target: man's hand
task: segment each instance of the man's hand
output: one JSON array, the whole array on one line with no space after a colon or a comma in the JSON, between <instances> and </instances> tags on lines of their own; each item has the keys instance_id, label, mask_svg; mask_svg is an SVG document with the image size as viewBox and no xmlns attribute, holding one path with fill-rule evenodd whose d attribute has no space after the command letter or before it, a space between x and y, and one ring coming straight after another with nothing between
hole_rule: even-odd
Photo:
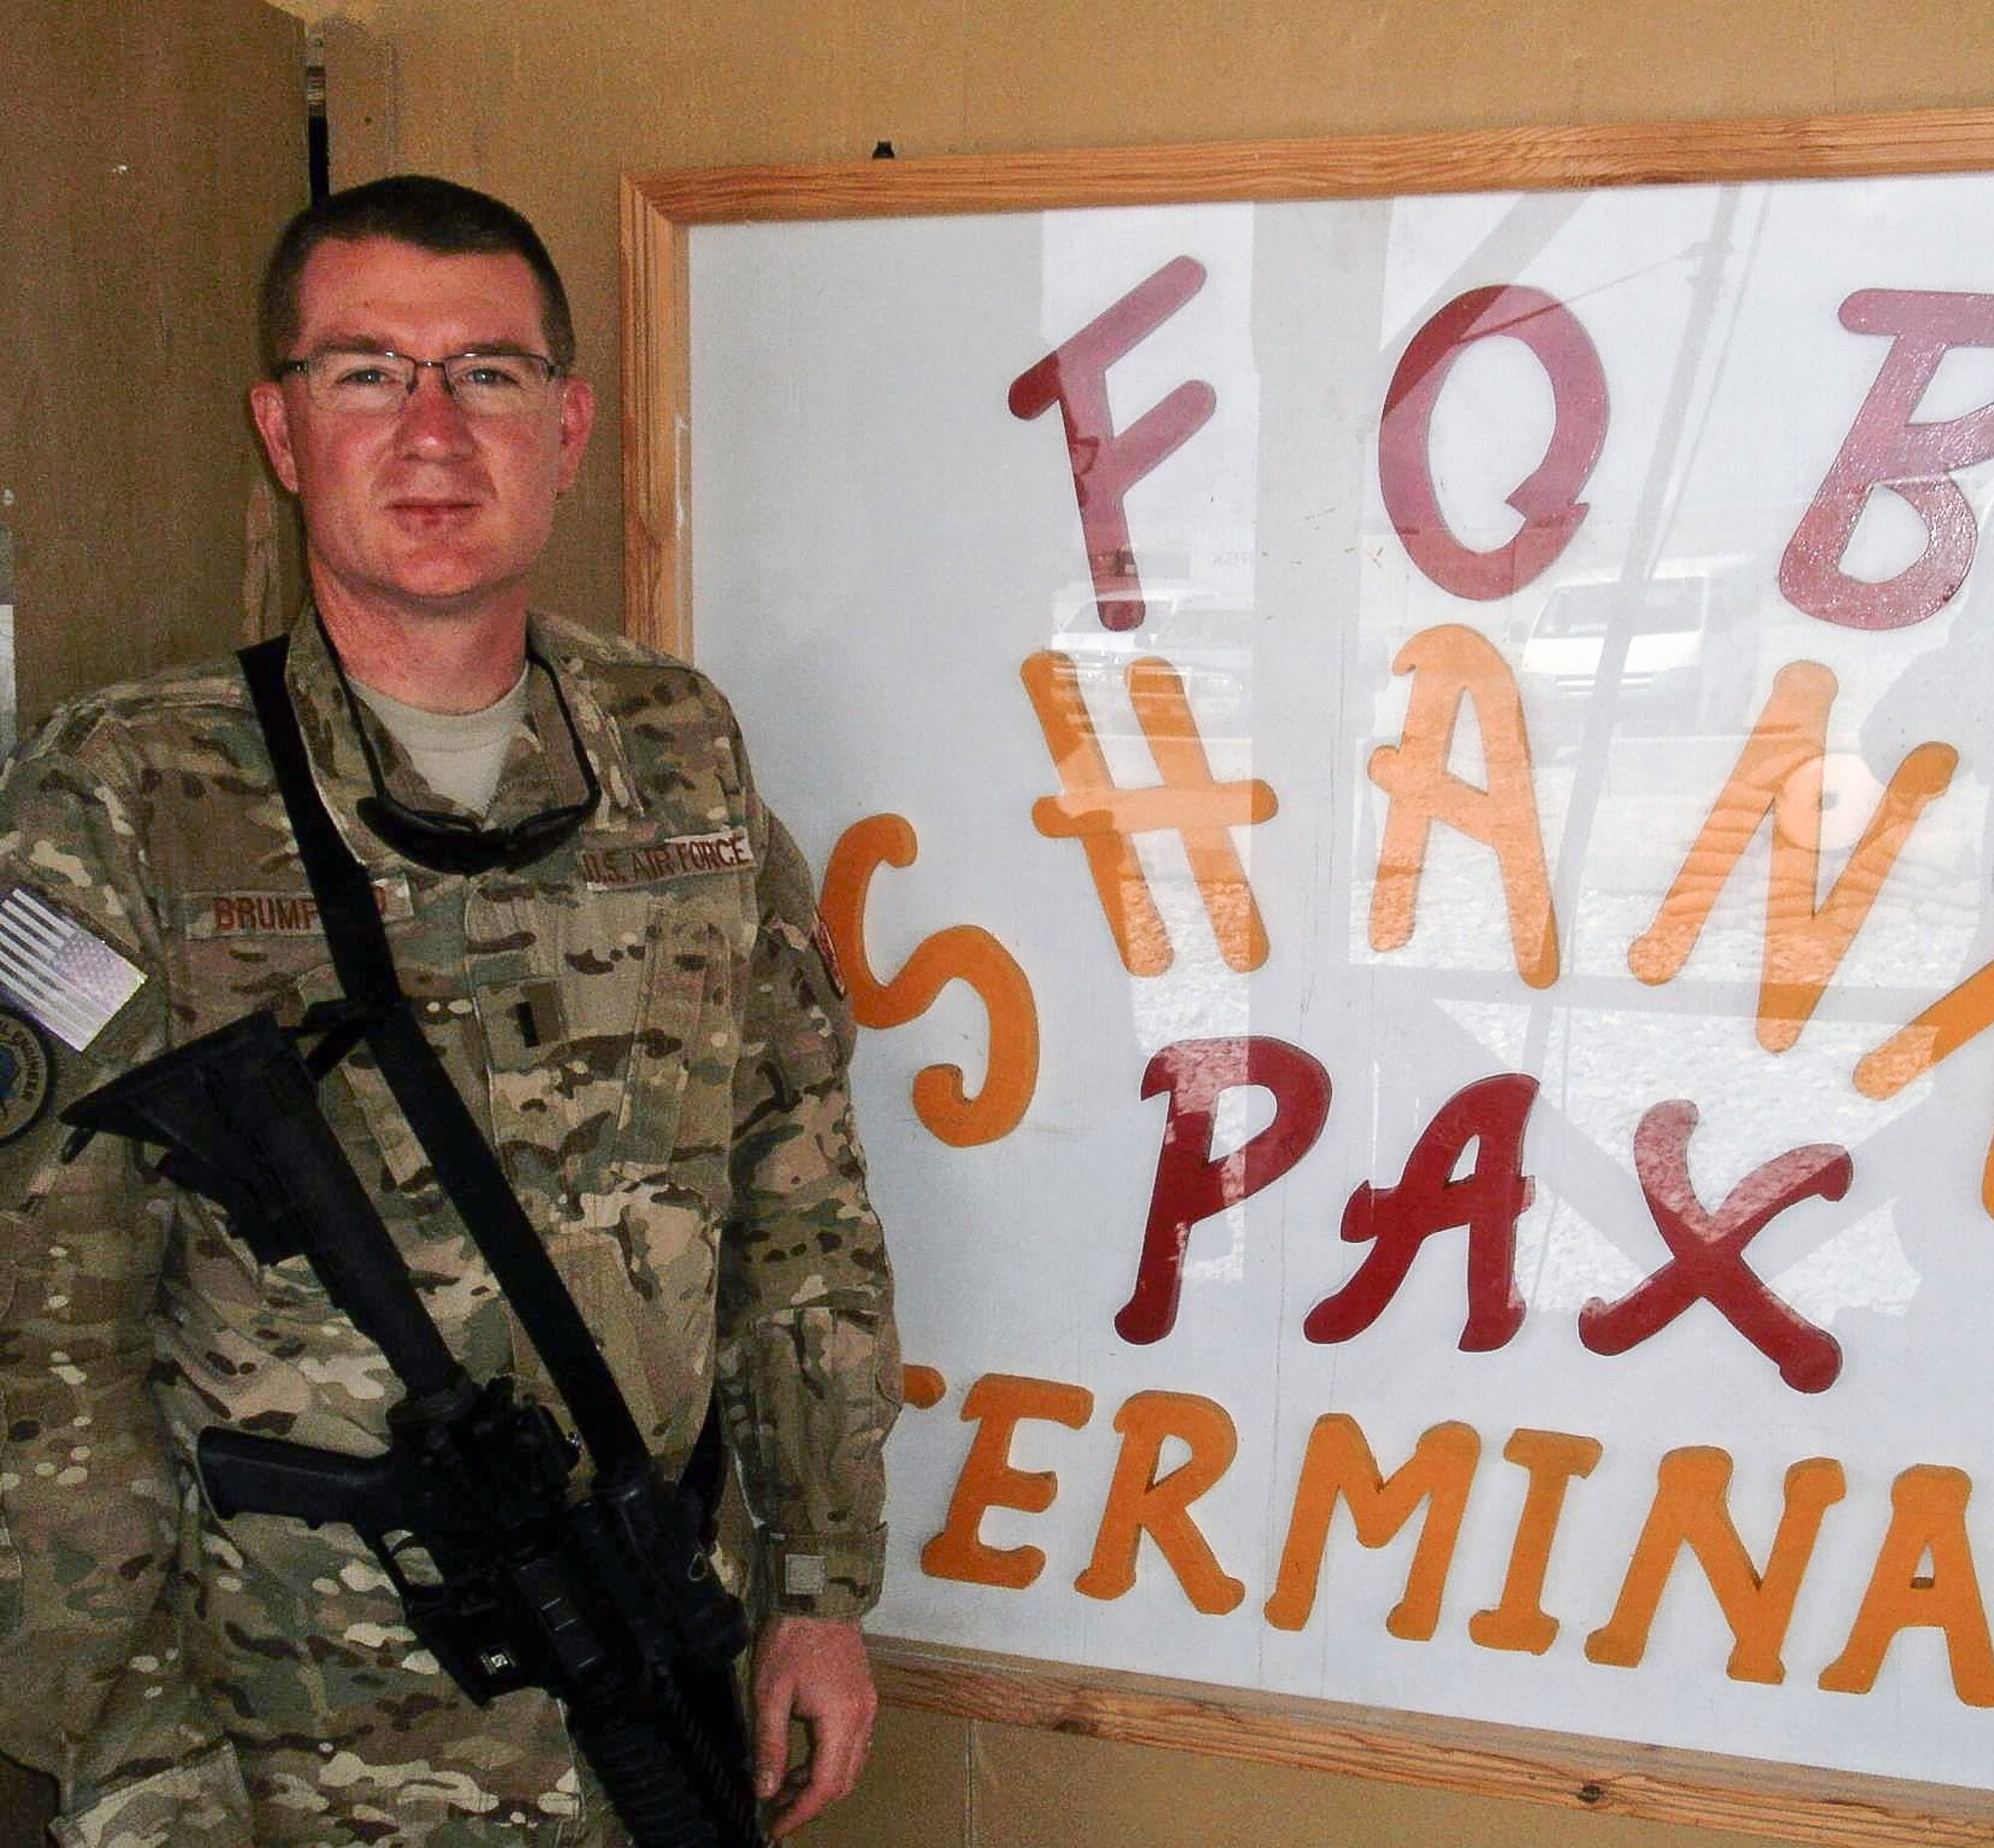
<instances>
[{"instance_id":1,"label":"man's hand","mask_svg":"<svg viewBox=\"0 0 1994 1848\"><path fill-rule=\"evenodd\" d=\"M853 1789L868 1754L877 1700L859 1627L856 1621L781 1615L765 1625L757 1644L754 1679L757 1795L766 1800L777 1797L789 1772L789 1727L792 1717L804 1720L812 1734L807 1780L778 1811L771 1828L779 1839L809 1821Z\"/></svg>"}]
</instances>

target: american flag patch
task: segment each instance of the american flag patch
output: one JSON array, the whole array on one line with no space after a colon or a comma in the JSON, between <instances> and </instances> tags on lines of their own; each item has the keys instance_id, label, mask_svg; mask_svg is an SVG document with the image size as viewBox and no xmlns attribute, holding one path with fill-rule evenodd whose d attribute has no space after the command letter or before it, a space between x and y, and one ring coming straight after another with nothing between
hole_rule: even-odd
<instances>
[{"instance_id":1,"label":"american flag patch","mask_svg":"<svg viewBox=\"0 0 1994 1848\"><path fill-rule=\"evenodd\" d=\"M16 886L0 899L0 991L26 1014L76 1052L83 1052L146 980L145 974L102 940L26 888Z\"/></svg>"}]
</instances>

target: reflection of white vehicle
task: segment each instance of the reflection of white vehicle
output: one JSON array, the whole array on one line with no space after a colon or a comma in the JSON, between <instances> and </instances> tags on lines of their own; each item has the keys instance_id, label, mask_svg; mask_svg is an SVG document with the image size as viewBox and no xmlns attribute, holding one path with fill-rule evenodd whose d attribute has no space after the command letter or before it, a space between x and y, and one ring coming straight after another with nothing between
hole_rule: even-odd
<instances>
[{"instance_id":1,"label":"reflection of white vehicle","mask_svg":"<svg viewBox=\"0 0 1994 1848\"><path fill-rule=\"evenodd\" d=\"M1105 587L1099 587L1091 580L1077 580L1063 587L1053 598L1054 631L1058 636L1100 627L1099 606L1102 600L1140 600L1146 606L1142 630L1155 631L1166 626L1174 610L1208 601L1210 592L1187 578L1174 576L1130 576L1110 579Z\"/></svg>"},{"instance_id":2,"label":"reflection of white vehicle","mask_svg":"<svg viewBox=\"0 0 1994 1848\"><path fill-rule=\"evenodd\" d=\"M1582 580L1557 586L1521 635L1517 672L1532 733L1555 743L1575 738L1596 693L1611 692L1616 731L1707 735L1736 729L1752 692L1753 640L1749 623L1748 581L1741 569L1701 560L1694 568L1676 568L1646 580ZM1625 647L1610 689L1601 690L1599 675L1610 644Z\"/></svg>"},{"instance_id":3,"label":"reflection of white vehicle","mask_svg":"<svg viewBox=\"0 0 1994 1848\"><path fill-rule=\"evenodd\" d=\"M1065 596L1055 605L1059 624L1046 646L1073 662L1084 697L1097 725L1109 732L1125 730L1130 709L1126 675L1133 662L1155 656L1168 661L1182 681L1193 721L1204 737L1243 737L1250 733L1254 613L1251 609L1211 604L1179 581L1165 580L1154 589L1145 581L1146 616L1140 628L1110 631L1099 622L1092 585L1085 596Z\"/></svg>"}]
</instances>

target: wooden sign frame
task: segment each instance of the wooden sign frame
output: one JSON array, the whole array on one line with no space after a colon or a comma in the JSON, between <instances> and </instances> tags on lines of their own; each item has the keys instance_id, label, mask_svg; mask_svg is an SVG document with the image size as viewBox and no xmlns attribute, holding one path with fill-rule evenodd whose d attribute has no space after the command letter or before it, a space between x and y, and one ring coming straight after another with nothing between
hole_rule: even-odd
<instances>
[{"instance_id":1,"label":"wooden sign frame","mask_svg":"<svg viewBox=\"0 0 1994 1848\"><path fill-rule=\"evenodd\" d=\"M1495 190L1563 190L1646 184L1971 172L1994 169L1994 109L1821 118L1549 128L1295 142L1048 152L703 169L624 176L621 189L626 634L661 649L690 653L688 235L696 225L1208 202L1263 202ZM1994 1793L1305 1699L880 1639L871 1648L886 1702L955 1715L1663 1821L1857 1848L1908 1841L1964 1847L1994 1838Z\"/></svg>"}]
</instances>

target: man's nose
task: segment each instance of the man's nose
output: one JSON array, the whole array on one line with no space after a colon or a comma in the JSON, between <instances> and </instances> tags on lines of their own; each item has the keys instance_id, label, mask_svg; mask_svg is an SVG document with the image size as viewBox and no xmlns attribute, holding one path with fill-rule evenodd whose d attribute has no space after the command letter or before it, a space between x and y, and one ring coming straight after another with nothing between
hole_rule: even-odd
<instances>
[{"instance_id":1,"label":"man's nose","mask_svg":"<svg viewBox=\"0 0 1994 1848\"><path fill-rule=\"evenodd\" d=\"M429 453L439 450L453 451L470 447L471 437L469 421L447 387L441 371L424 368L417 373L415 385L405 401L398 422L398 434L405 445Z\"/></svg>"}]
</instances>

